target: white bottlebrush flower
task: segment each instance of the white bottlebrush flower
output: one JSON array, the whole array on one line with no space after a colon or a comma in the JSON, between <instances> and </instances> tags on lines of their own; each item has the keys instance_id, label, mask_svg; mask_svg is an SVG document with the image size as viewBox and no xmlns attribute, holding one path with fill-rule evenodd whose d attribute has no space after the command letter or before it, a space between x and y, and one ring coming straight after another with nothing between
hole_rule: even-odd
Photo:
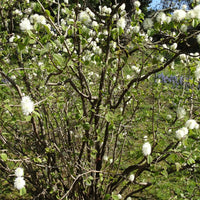
<instances>
[{"instance_id":1,"label":"white bottlebrush flower","mask_svg":"<svg viewBox=\"0 0 200 200\"><path fill-rule=\"evenodd\" d=\"M132 173L129 177L129 179L132 183L134 181L135 177L134 173L133 175Z\"/></svg>"},{"instance_id":2,"label":"white bottlebrush flower","mask_svg":"<svg viewBox=\"0 0 200 200\"><path fill-rule=\"evenodd\" d=\"M21 105L22 111L24 115L28 115L34 111L34 104L32 100L31 100L29 96L23 96L21 101Z\"/></svg>"},{"instance_id":3,"label":"white bottlebrush flower","mask_svg":"<svg viewBox=\"0 0 200 200\"><path fill-rule=\"evenodd\" d=\"M152 28L153 24L153 20L150 18L146 18L145 20L144 18L143 25L144 29L147 30L151 28Z\"/></svg>"},{"instance_id":4,"label":"white bottlebrush flower","mask_svg":"<svg viewBox=\"0 0 200 200\"><path fill-rule=\"evenodd\" d=\"M64 3L68 4L68 0L64 0Z\"/></svg>"},{"instance_id":5,"label":"white bottlebrush flower","mask_svg":"<svg viewBox=\"0 0 200 200\"><path fill-rule=\"evenodd\" d=\"M185 138L188 133L188 129L185 127L182 128L176 131L176 138L179 140L181 140Z\"/></svg>"},{"instance_id":6,"label":"white bottlebrush flower","mask_svg":"<svg viewBox=\"0 0 200 200\"><path fill-rule=\"evenodd\" d=\"M118 199L122 199L122 195L120 194L116 195L118 196Z\"/></svg>"},{"instance_id":7,"label":"white bottlebrush flower","mask_svg":"<svg viewBox=\"0 0 200 200\"><path fill-rule=\"evenodd\" d=\"M197 120L191 119L187 120L187 122L185 124L185 126L189 129L198 129L199 128L199 124L195 121Z\"/></svg>"},{"instance_id":8,"label":"white bottlebrush flower","mask_svg":"<svg viewBox=\"0 0 200 200\"><path fill-rule=\"evenodd\" d=\"M161 24L163 24L167 19L167 17L165 13L163 12L162 12L158 13L158 15L156 17L157 22Z\"/></svg>"},{"instance_id":9,"label":"white bottlebrush flower","mask_svg":"<svg viewBox=\"0 0 200 200\"><path fill-rule=\"evenodd\" d=\"M86 11L81 11L79 15L79 17L80 21L84 23L85 24L89 24L91 21L91 19L89 15Z\"/></svg>"},{"instance_id":10,"label":"white bottlebrush flower","mask_svg":"<svg viewBox=\"0 0 200 200\"><path fill-rule=\"evenodd\" d=\"M121 17L117 22L117 27L122 27L120 28L124 29L126 25L126 21L124 17Z\"/></svg>"},{"instance_id":11,"label":"white bottlebrush flower","mask_svg":"<svg viewBox=\"0 0 200 200\"><path fill-rule=\"evenodd\" d=\"M143 144L142 151L145 157L146 156L147 156L151 154L151 146L149 142L146 142Z\"/></svg>"},{"instance_id":12,"label":"white bottlebrush flower","mask_svg":"<svg viewBox=\"0 0 200 200\"><path fill-rule=\"evenodd\" d=\"M17 177L16 179L15 177L14 183L14 187L18 189L18 190L22 190L20 189L24 188L25 184L25 181L23 177Z\"/></svg>"},{"instance_id":13,"label":"white bottlebrush flower","mask_svg":"<svg viewBox=\"0 0 200 200\"><path fill-rule=\"evenodd\" d=\"M32 26L29 19L28 18L24 18L20 21L22 22L18 25L20 25L20 29L23 31L31 30L32 28Z\"/></svg>"},{"instance_id":14,"label":"white bottlebrush flower","mask_svg":"<svg viewBox=\"0 0 200 200\"><path fill-rule=\"evenodd\" d=\"M186 113L185 109L182 107L178 107L177 111L177 115L178 119L181 119L185 117Z\"/></svg>"},{"instance_id":15,"label":"white bottlebrush flower","mask_svg":"<svg viewBox=\"0 0 200 200\"><path fill-rule=\"evenodd\" d=\"M178 22L179 22L186 18L186 12L183 10L175 10L173 14L173 19Z\"/></svg>"},{"instance_id":16,"label":"white bottlebrush flower","mask_svg":"<svg viewBox=\"0 0 200 200\"><path fill-rule=\"evenodd\" d=\"M134 6L138 8L139 6L140 8L141 3L139 1L135 1L134 4Z\"/></svg>"},{"instance_id":17,"label":"white bottlebrush flower","mask_svg":"<svg viewBox=\"0 0 200 200\"><path fill-rule=\"evenodd\" d=\"M133 200L131 199L133 198L129 197L125 200Z\"/></svg>"},{"instance_id":18,"label":"white bottlebrush flower","mask_svg":"<svg viewBox=\"0 0 200 200\"><path fill-rule=\"evenodd\" d=\"M20 177L22 177L24 175L24 171L23 168L19 167L17 168L16 168L15 172L15 176Z\"/></svg>"}]
</instances>

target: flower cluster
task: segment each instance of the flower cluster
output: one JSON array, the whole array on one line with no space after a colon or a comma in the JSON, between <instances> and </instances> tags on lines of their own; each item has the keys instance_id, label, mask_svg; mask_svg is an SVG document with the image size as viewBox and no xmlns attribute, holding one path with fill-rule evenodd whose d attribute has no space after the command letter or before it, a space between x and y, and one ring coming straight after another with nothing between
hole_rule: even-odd
<instances>
[{"instance_id":1,"label":"flower cluster","mask_svg":"<svg viewBox=\"0 0 200 200\"><path fill-rule=\"evenodd\" d=\"M148 142L146 142L143 144L142 151L145 157L146 156L147 156L151 154L151 144Z\"/></svg>"},{"instance_id":2,"label":"flower cluster","mask_svg":"<svg viewBox=\"0 0 200 200\"><path fill-rule=\"evenodd\" d=\"M19 167L15 170L15 175L16 177L14 181L14 187L18 189L19 190L20 190L25 187L25 181L23 175L24 175L24 171L23 168Z\"/></svg>"},{"instance_id":3,"label":"flower cluster","mask_svg":"<svg viewBox=\"0 0 200 200\"><path fill-rule=\"evenodd\" d=\"M191 119L190 119L186 121L185 126L186 127L183 127L177 130L176 133L176 137L178 140L182 140L185 139L188 134L188 129L197 129L199 128L199 124L195 121L197 120Z\"/></svg>"},{"instance_id":4,"label":"flower cluster","mask_svg":"<svg viewBox=\"0 0 200 200\"><path fill-rule=\"evenodd\" d=\"M20 29L23 31L27 31L32 29L33 27L31 24L29 19L27 18L23 18L20 24L18 25L20 25Z\"/></svg>"},{"instance_id":5,"label":"flower cluster","mask_svg":"<svg viewBox=\"0 0 200 200\"><path fill-rule=\"evenodd\" d=\"M21 102L21 106L23 114L27 116L28 115L34 111L34 104L32 100L31 100L29 96L23 96Z\"/></svg>"},{"instance_id":6,"label":"flower cluster","mask_svg":"<svg viewBox=\"0 0 200 200\"><path fill-rule=\"evenodd\" d=\"M183 127L181 128L176 131L176 138L179 140L185 139L188 133L188 129L185 127Z\"/></svg>"},{"instance_id":7,"label":"flower cluster","mask_svg":"<svg viewBox=\"0 0 200 200\"><path fill-rule=\"evenodd\" d=\"M42 15L34 14L30 16L30 19L26 18L24 18L22 19L20 25L19 23L20 29L20 30L25 31L31 30L33 29L33 25L31 24L38 23L45 25L49 25L46 23L46 18Z\"/></svg>"}]
</instances>

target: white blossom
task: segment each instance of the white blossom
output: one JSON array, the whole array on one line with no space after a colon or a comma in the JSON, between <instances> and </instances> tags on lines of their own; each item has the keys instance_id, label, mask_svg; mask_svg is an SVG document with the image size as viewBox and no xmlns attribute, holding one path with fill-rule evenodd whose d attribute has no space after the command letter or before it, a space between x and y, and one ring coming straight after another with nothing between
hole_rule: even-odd
<instances>
[{"instance_id":1,"label":"white blossom","mask_svg":"<svg viewBox=\"0 0 200 200\"><path fill-rule=\"evenodd\" d=\"M198 5L193 8L194 16L195 18L200 19L200 4Z\"/></svg>"},{"instance_id":2,"label":"white blossom","mask_svg":"<svg viewBox=\"0 0 200 200\"><path fill-rule=\"evenodd\" d=\"M188 129L185 127L182 128L176 131L176 138L179 140L185 139L185 138L188 133Z\"/></svg>"},{"instance_id":3,"label":"white blossom","mask_svg":"<svg viewBox=\"0 0 200 200\"><path fill-rule=\"evenodd\" d=\"M142 149L144 156L147 156L151 154L151 146L149 142L145 142L143 145Z\"/></svg>"},{"instance_id":4,"label":"white blossom","mask_svg":"<svg viewBox=\"0 0 200 200\"><path fill-rule=\"evenodd\" d=\"M176 50L178 45L176 44L178 43L173 43L171 46L172 51L173 50Z\"/></svg>"},{"instance_id":5,"label":"white blossom","mask_svg":"<svg viewBox=\"0 0 200 200\"><path fill-rule=\"evenodd\" d=\"M119 9L123 11L124 9L125 11L126 4L124 2L120 7Z\"/></svg>"},{"instance_id":6,"label":"white blossom","mask_svg":"<svg viewBox=\"0 0 200 200\"><path fill-rule=\"evenodd\" d=\"M173 14L173 19L178 22L179 22L185 18L186 18L186 12L183 10L175 10Z\"/></svg>"},{"instance_id":7,"label":"white blossom","mask_svg":"<svg viewBox=\"0 0 200 200\"><path fill-rule=\"evenodd\" d=\"M167 19L167 17L165 13L164 12L160 12L160 14L159 12L156 18L157 22L161 24L163 24Z\"/></svg>"},{"instance_id":8,"label":"white blossom","mask_svg":"<svg viewBox=\"0 0 200 200\"><path fill-rule=\"evenodd\" d=\"M133 200L131 199L133 198L129 197L125 200Z\"/></svg>"},{"instance_id":9,"label":"white blossom","mask_svg":"<svg viewBox=\"0 0 200 200\"><path fill-rule=\"evenodd\" d=\"M185 123L185 127L187 127L189 129L198 129L199 128L199 124L195 121L197 120L191 119L187 120L187 122Z\"/></svg>"},{"instance_id":10,"label":"white blossom","mask_svg":"<svg viewBox=\"0 0 200 200\"><path fill-rule=\"evenodd\" d=\"M186 18L189 19L194 19L196 16L196 14L194 10L189 10L186 15Z\"/></svg>"},{"instance_id":11,"label":"white blossom","mask_svg":"<svg viewBox=\"0 0 200 200\"><path fill-rule=\"evenodd\" d=\"M104 155L103 158L104 161L108 161L108 156L106 155Z\"/></svg>"},{"instance_id":12,"label":"white blossom","mask_svg":"<svg viewBox=\"0 0 200 200\"><path fill-rule=\"evenodd\" d=\"M39 23L45 25L46 25L46 18L42 15L35 14L30 16L30 21L33 23Z\"/></svg>"},{"instance_id":13,"label":"white blossom","mask_svg":"<svg viewBox=\"0 0 200 200\"><path fill-rule=\"evenodd\" d=\"M140 29L140 26L139 26L135 25L137 26L132 27L132 31L135 33L139 33Z\"/></svg>"},{"instance_id":14,"label":"white blossom","mask_svg":"<svg viewBox=\"0 0 200 200\"><path fill-rule=\"evenodd\" d=\"M129 179L132 183L134 181L135 177L134 173L133 175L132 173L129 177Z\"/></svg>"},{"instance_id":15,"label":"white blossom","mask_svg":"<svg viewBox=\"0 0 200 200\"><path fill-rule=\"evenodd\" d=\"M137 9L139 10L135 10L135 14L140 15L142 13L141 9Z\"/></svg>"},{"instance_id":16,"label":"white blossom","mask_svg":"<svg viewBox=\"0 0 200 200\"><path fill-rule=\"evenodd\" d=\"M82 11L81 13L80 11L79 17L80 21L84 23L85 24L89 24L91 21L91 19L89 15L86 11Z\"/></svg>"},{"instance_id":17,"label":"white blossom","mask_svg":"<svg viewBox=\"0 0 200 200\"><path fill-rule=\"evenodd\" d=\"M134 4L135 7L140 7L141 3L139 1L135 1Z\"/></svg>"},{"instance_id":18,"label":"white blossom","mask_svg":"<svg viewBox=\"0 0 200 200\"><path fill-rule=\"evenodd\" d=\"M183 24L182 24L180 29L182 32L186 32L187 30L187 25Z\"/></svg>"},{"instance_id":19,"label":"white blossom","mask_svg":"<svg viewBox=\"0 0 200 200\"><path fill-rule=\"evenodd\" d=\"M20 189L24 188L25 184L25 181L23 177L17 177L16 179L15 177L14 183L14 187L18 189L18 190L22 190Z\"/></svg>"},{"instance_id":20,"label":"white blossom","mask_svg":"<svg viewBox=\"0 0 200 200\"><path fill-rule=\"evenodd\" d=\"M64 0L64 3L68 4L68 0Z\"/></svg>"},{"instance_id":21,"label":"white blossom","mask_svg":"<svg viewBox=\"0 0 200 200\"><path fill-rule=\"evenodd\" d=\"M28 115L32 112L34 111L34 104L32 100L31 100L29 96L23 96L21 101L21 105L22 111L24 115Z\"/></svg>"},{"instance_id":22,"label":"white blossom","mask_svg":"<svg viewBox=\"0 0 200 200\"><path fill-rule=\"evenodd\" d=\"M183 4L182 7L183 10L186 10L187 9L187 5Z\"/></svg>"},{"instance_id":23,"label":"white blossom","mask_svg":"<svg viewBox=\"0 0 200 200\"><path fill-rule=\"evenodd\" d=\"M143 26L145 30L150 29L153 25L153 20L150 18L146 18L143 22Z\"/></svg>"},{"instance_id":24,"label":"white blossom","mask_svg":"<svg viewBox=\"0 0 200 200\"><path fill-rule=\"evenodd\" d=\"M20 29L23 31L31 30L32 28L32 26L29 19L28 18L24 18L20 21L22 22L18 25L20 25Z\"/></svg>"},{"instance_id":25,"label":"white blossom","mask_svg":"<svg viewBox=\"0 0 200 200\"><path fill-rule=\"evenodd\" d=\"M122 195L120 194L116 195L118 196L118 199L122 199Z\"/></svg>"},{"instance_id":26,"label":"white blossom","mask_svg":"<svg viewBox=\"0 0 200 200\"><path fill-rule=\"evenodd\" d=\"M168 25L171 21L171 18L172 17L168 16L166 18L166 22Z\"/></svg>"},{"instance_id":27,"label":"white blossom","mask_svg":"<svg viewBox=\"0 0 200 200\"><path fill-rule=\"evenodd\" d=\"M91 25L93 26L91 27L98 27L98 23L95 21L93 21Z\"/></svg>"},{"instance_id":28,"label":"white blossom","mask_svg":"<svg viewBox=\"0 0 200 200\"><path fill-rule=\"evenodd\" d=\"M110 14L112 12L111 8L106 7L108 6L102 6L104 7L99 6L100 13L101 12L105 14Z\"/></svg>"},{"instance_id":29,"label":"white blossom","mask_svg":"<svg viewBox=\"0 0 200 200\"><path fill-rule=\"evenodd\" d=\"M21 10L17 9L15 10L14 10L13 14L15 14L21 16L22 14Z\"/></svg>"},{"instance_id":30,"label":"white blossom","mask_svg":"<svg viewBox=\"0 0 200 200\"><path fill-rule=\"evenodd\" d=\"M182 107L178 107L177 111L177 115L178 119L181 119L185 117L186 113L185 109Z\"/></svg>"},{"instance_id":31,"label":"white blossom","mask_svg":"<svg viewBox=\"0 0 200 200\"><path fill-rule=\"evenodd\" d=\"M17 168L16 168L15 172L15 176L20 177L22 177L24 175L24 171L23 168L19 167Z\"/></svg>"},{"instance_id":32,"label":"white blossom","mask_svg":"<svg viewBox=\"0 0 200 200\"><path fill-rule=\"evenodd\" d=\"M140 71L140 68L134 65L130 67L132 68L131 69L135 71L137 73L141 72Z\"/></svg>"},{"instance_id":33,"label":"white blossom","mask_svg":"<svg viewBox=\"0 0 200 200\"><path fill-rule=\"evenodd\" d=\"M120 28L124 29L126 25L126 21L124 17L121 17L117 22L117 27L122 27Z\"/></svg>"},{"instance_id":34,"label":"white blossom","mask_svg":"<svg viewBox=\"0 0 200 200\"><path fill-rule=\"evenodd\" d=\"M180 59L183 60L187 60L187 55L185 54L180 54Z\"/></svg>"}]
</instances>

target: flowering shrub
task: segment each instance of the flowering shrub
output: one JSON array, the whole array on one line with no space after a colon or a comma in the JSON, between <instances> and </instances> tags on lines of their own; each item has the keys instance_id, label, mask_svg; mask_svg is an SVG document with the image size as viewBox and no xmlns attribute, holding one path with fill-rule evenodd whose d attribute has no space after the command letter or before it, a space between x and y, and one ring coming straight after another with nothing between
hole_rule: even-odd
<instances>
[{"instance_id":1,"label":"flowering shrub","mask_svg":"<svg viewBox=\"0 0 200 200\"><path fill-rule=\"evenodd\" d=\"M198 45L199 39L197 27L199 22L198 5L192 10L176 10L172 14L160 12L153 16L144 18L139 1L135 1L134 6L135 10L130 20L127 16L123 2L111 7L102 5L96 10L89 4L70 3L66 0L58 2L52 1L31 1L3 0L0 4L1 20L1 66L0 70L1 80L1 128L0 133L1 155L0 166L2 170L1 177L0 195L1 199L45 199L50 200L61 199L137 199L141 198L162 199L164 192L166 199L194 198L194 192L191 188L198 192L198 171L200 159L199 148L199 104L199 92L197 87L199 78L199 52L190 52L191 46L187 47L185 42L193 38ZM155 78L174 84L184 85L183 76L187 75L190 87L180 87L173 90L167 85L155 83ZM152 37L161 32L166 35L166 39L155 41ZM176 76L162 75L173 72L180 74L180 79ZM194 27L191 32L187 32L190 26Z\"/></svg>"}]
</instances>

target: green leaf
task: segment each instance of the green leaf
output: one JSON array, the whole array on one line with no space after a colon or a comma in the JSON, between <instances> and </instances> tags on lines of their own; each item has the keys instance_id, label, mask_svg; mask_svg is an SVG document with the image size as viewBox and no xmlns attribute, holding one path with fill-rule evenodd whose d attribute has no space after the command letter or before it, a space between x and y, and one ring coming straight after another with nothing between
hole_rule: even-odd
<instances>
[{"instance_id":1,"label":"green leaf","mask_svg":"<svg viewBox=\"0 0 200 200\"><path fill-rule=\"evenodd\" d=\"M147 162L149 165L152 161L152 157L153 156L149 155L147 157Z\"/></svg>"},{"instance_id":2,"label":"green leaf","mask_svg":"<svg viewBox=\"0 0 200 200\"><path fill-rule=\"evenodd\" d=\"M112 122L114 117L112 112L108 112L105 116L106 121L108 122Z\"/></svg>"},{"instance_id":3,"label":"green leaf","mask_svg":"<svg viewBox=\"0 0 200 200\"><path fill-rule=\"evenodd\" d=\"M118 195L112 195L113 200L119 200Z\"/></svg>"},{"instance_id":4,"label":"green leaf","mask_svg":"<svg viewBox=\"0 0 200 200\"><path fill-rule=\"evenodd\" d=\"M25 187L20 190L20 194L21 196L26 194L26 188Z\"/></svg>"},{"instance_id":5,"label":"green leaf","mask_svg":"<svg viewBox=\"0 0 200 200\"><path fill-rule=\"evenodd\" d=\"M54 54L53 56L55 60L56 60L58 65L62 66L64 63L64 58L59 54Z\"/></svg>"},{"instance_id":6,"label":"green leaf","mask_svg":"<svg viewBox=\"0 0 200 200\"><path fill-rule=\"evenodd\" d=\"M195 160L194 159L190 157L187 161L187 164L190 165L195 163Z\"/></svg>"},{"instance_id":7,"label":"green leaf","mask_svg":"<svg viewBox=\"0 0 200 200\"><path fill-rule=\"evenodd\" d=\"M9 158L8 157L6 153L2 153L1 156L2 160L5 161Z\"/></svg>"},{"instance_id":8,"label":"green leaf","mask_svg":"<svg viewBox=\"0 0 200 200\"><path fill-rule=\"evenodd\" d=\"M161 172L162 176L163 174L166 179L168 177L168 173L166 169L165 169Z\"/></svg>"},{"instance_id":9,"label":"green leaf","mask_svg":"<svg viewBox=\"0 0 200 200\"><path fill-rule=\"evenodd\" d=\"M27 122L31 121L32 116L30 115L29 115L25 117L25 119Z\"/></svg>"},{"instance_id":10,"label":"green leaf","mask_svg":"<svg viewBox=\"0 0 200 200\"><path fill-rule=\"evenodd\" d=\"M109 200L111 196L110 194L106 194L104 200Z\"/></svg>"},{"instance_id":11,"label":"green leaf","mask_svg":"<svg viewBox=\"0 0 200 200\"><path fill-rule=\"evenodd\" d=\"M40 114L37 112L35 111L31 112L39 118L41 118Z\"/></svg>"}]
</instances>

